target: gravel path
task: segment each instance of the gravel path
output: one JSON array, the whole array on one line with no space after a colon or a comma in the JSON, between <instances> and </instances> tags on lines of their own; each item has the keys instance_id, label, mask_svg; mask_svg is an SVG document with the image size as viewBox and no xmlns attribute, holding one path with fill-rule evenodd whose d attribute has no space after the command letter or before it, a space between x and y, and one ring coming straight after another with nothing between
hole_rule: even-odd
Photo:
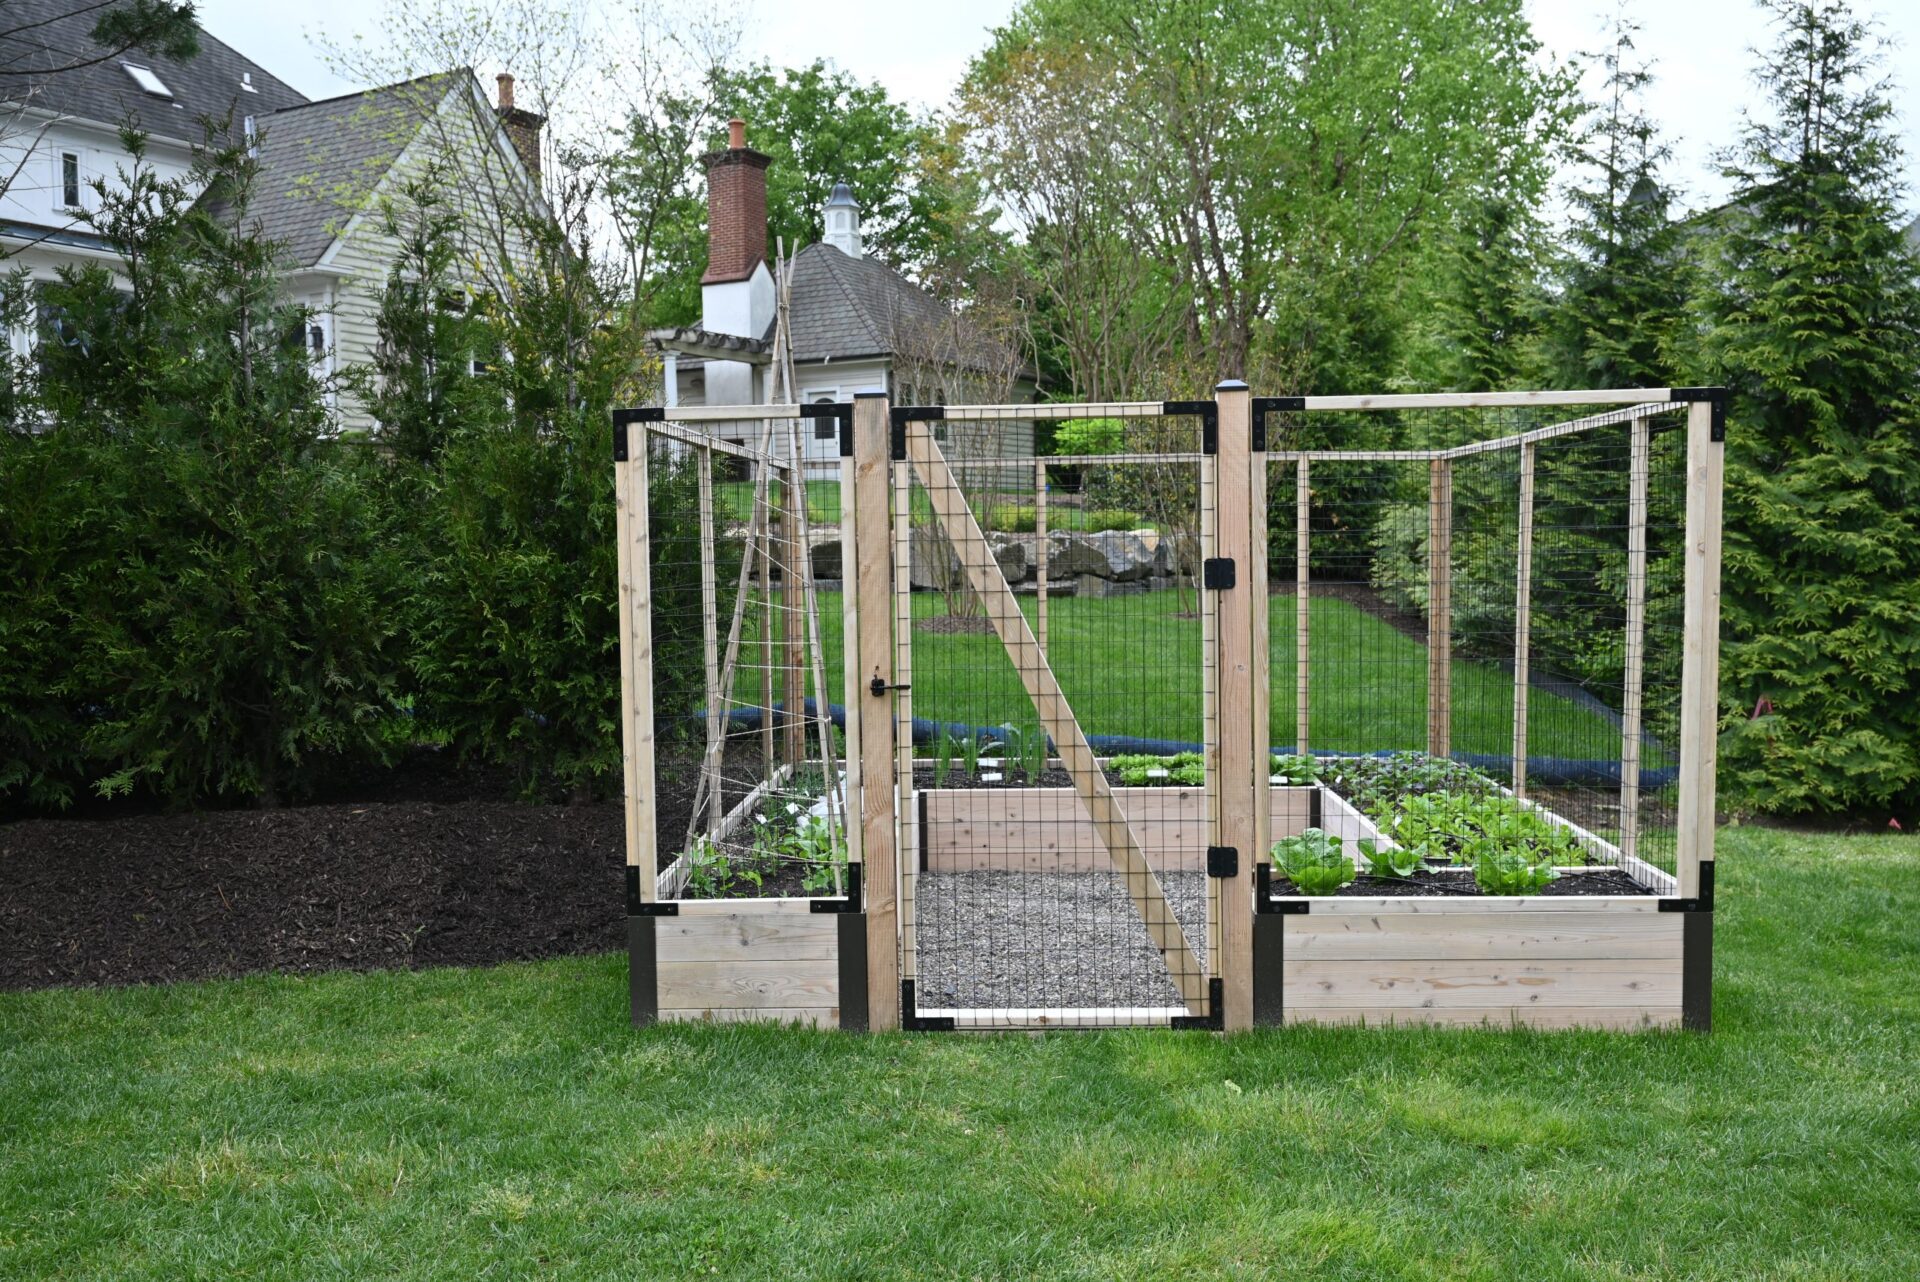
<instances>
[{"instance_id":1,"label":"gravel path","mask_svg":"<svg viewBox=\"0 0 1920 1282\"><path fill-rule=\"evenodd\" d=\"M997 872L921 873L917 888L919 958L916 1003L922 1009L956 1008L1178 1006L1179 996L1117 873L1106 871L1081 875ZM1197 953L1205 947L1205 875L1196 871L1159 874L1169 901Z\"/></svg>"}]
</instances>

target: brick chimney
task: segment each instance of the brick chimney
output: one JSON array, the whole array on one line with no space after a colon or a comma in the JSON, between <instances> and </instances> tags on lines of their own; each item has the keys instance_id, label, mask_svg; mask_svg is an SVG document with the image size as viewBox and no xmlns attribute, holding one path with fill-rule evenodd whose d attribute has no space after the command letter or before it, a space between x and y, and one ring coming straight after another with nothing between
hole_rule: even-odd
<instances>
[{"instance_id":1,"label":"brick chimney","mask_svg":"<svg viewBox=\"0 0 1920 1282\"><path fill-rule=\"evenodd\" d=\"M498 93L496 111L509 140L530 174L537 180L541 175L541 132L546 120L544 116L515 107L514 94L515 78L510 74L502 73L496 77Z\"/></svg>"},{"instance_id":2,"label":"brick chimney","mask_svg":"<svg viewBox=\"0 0 1920 1282\"><path fill-rule=\"evenodd\" d=\"M729 121L728 147L708 154L703 158L708 177L709 226L709 264L701 282L705 285L747 280L767 255L766 171L771 158L745 146L745 122L737 117Z\"/></svg>"}]
</instances>

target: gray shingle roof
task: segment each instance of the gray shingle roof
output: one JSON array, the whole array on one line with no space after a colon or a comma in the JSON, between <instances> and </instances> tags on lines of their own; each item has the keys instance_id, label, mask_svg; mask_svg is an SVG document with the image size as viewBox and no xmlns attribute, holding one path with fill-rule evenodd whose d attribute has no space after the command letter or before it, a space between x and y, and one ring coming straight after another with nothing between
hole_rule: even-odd
<instances>
[{"instance_id":1,"label":"gray shingle roof","mask_svg":"<svg viewBox=\"0 0 1920 1282\"><path fill-rule=\"evenodd\" d=\"M332 244L452 87L471 73L464 70L433 75L365 92L301 105L259 119L259 170L251 213L264 236L281 244L288 260L298 266L312 266ZM207 202L218 209L217 196Z\"/></svg>"},{"instance_id":2,"label":"gray shingle roof","mask_svg":"<svg viewBox=\"0 0 1920 1282\"><path fill-rule=\"evenodd\" d=\"M137 50L93 65L63 70L77 60L97 57L104 51L89 34L102 8L76 0L5 0L0 5L0 83L0 100L112 125L130 121L149 135L197 143L203 138L202 118L223 122L231 114L237 127L244 115L262 116L307 102L306 97L202 29L197 55L180 63ZM175 95L169 100L144 92L122 67L123 61L149 67ZM253 94L242 90L242 74L250 76Z\"/></svg>"},{"instance_id":3,"label":"gray shingle roof","mask_svg":"<svg viewBox=\"0 0 1920 1282\"><path fill-rule=\"evenodd\" d=\"M1008 359L996 342L951 312L941 302L885 264L871 258L853 258L824 243L814 243L795 256L791 299L793 358L798 363L898 354L904 345L934 341L941 348L956 348L959 365L998 370Z\"/></svg>"}]
</instances>

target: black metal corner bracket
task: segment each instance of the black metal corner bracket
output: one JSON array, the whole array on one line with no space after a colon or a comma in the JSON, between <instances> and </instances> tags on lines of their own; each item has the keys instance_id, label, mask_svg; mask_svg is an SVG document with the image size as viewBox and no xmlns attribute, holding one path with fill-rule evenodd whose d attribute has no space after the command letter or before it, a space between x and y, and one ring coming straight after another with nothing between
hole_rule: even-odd
<instances>
[{"instance_id":1,"label":"black metal corner bracket","mask_svg":"<svg viewBox=\"0 0 1920 1282\"><path fill-rule=\"evenodd\" d=\"M1272 865L1264 863L1256 865L1256 887L1255 912L1259 915L1310 915L1310 903L1302 899L1275 899L1271 890Z\"/></svg>"},{"instance_id":2,"label":"black metal corner bracket","mask_svg":"<svg viewBox=\"0 0 1920 1282\"><path fill-rule=\"evenodd\" d=\"M641 898L640 867L629 864L626 868L626 901L627 915L631 917L679 916L679 905L675 900L643 902Z\"/></svg>"},{"instance_id":3,"label":"black metal corner bracket","mask_svg":"<svg viewBox=\"0 0 1920 1282\"><path fill-rule=\"evenodd\" d=\"M665 421L666 407L618 408L612 411L613 437L613 453L615 462L625 462L630 460L629 433L628 429L633 423Z\"/></svg>"},{"instance_id":4,"label":"black metal corner bracket","mask_svg":"<svg viewBox=\"0 0 1920 1282\"><path fill-rule=\"evenodd\" d=\"M944 405L894 406L889 411L892 457L896 461L904 461L907 457L906 437L908 424L912 422L933 422L945 419L947 411Z\"/></svg>"},{"instance_id":5,"label":"black metal corner bracket","mask_svg":"<svg viewBox=\"0 0 1920 1282\"><path fill-rule=\"evenodd\" d=\"M814 434L816 439L831 439L836 423L839 435L839 453L841 457L851 457L853 452L851 425L853 407L851 402L826 402L817 404L803 405L799 408L800 417L816 420Z\"/></svg>"},{"instance_id":6,"label":"black metal corner bracket","mask_svg":"<svg viewBox=\"0 0 1920 1282\"><path fill-rule=\"evenodd\" d=\"M1174 1029L1216 1031L1224 1031L1224 1013L1223 982L1221 978L1214 977L1208 980L1208 1013L1200 1016L1188 1015L1173 1016L1170 1020L1170 1027Z\"/></svg>"},{"instance_id":7,"label":"black metal corner bracket","mask_svg":"<svg viewBox=\"0 0 1920 1282\"><path fill-rule=\"evenodd\" d=\"M1217 401L1212 400L1195 400L1191 401L1163 401L1162 414L1168 416L1196 415L1201 419L1202 435L1202 454L1212 455L1218 453L1218 438L1219 422Z\"/></svg>"},{"instance_id":8,"label":"black metal corner bracket","mask_svg":"<svg viewBox=\"0 0 1920 1282\"><path fill-rule=\"evenodd\" d=\"M955 1031L955 1019L950 1016L923 1016L917 1013L913 979L902 979L901 984L901 1026L904 1031Z\"/></svg>"},{"instance_id":9,"label":"black metal corner bracket","mask_svg":"<svg viewBox=\"0 0 1920 1282\"><path fill-rule=\"evenodd\" d=\"M1694 387L1669 389L1670 402L1683 403L1707 403L1711 405L1710 440L1718 442L1725 441L1726 425L1726 411L1729 398L1728 388L1722 387Z\"/></svg>"},{"instance_id":10,"label":"black metal corner bracket","mask_svg":"<svg viewBox=\"0 0 1920 1282\"><path fill-rule=\"evenodd\" d=\"M1251 399L1251 449L1256 452L1264 452L1268 447L1268 416L1273 413L1305 412L1305 397L1293 396L1289 397L1255 397Z\"/></svg>"},{"instance_id":11,"label":"black metal corner bracket","mask_svg":"<svg viewBox=\"0 0 1920 1282\"><path fill-rule=\"evenodd\" d=\"M1202 568L1202 579L1203 587L1208 590L1229 590L1235 588L1237 579L1236 564L1233 558L1205 558Z\"/></svg>"},{"instance_id":12,"label":"black metal corner bracket","mask_svg":"<svg viewBox=\"0 0 1920 1282\"><path fill-rule=\"evenodd\" d=\"M1239 852L1236 846L1208 846L1206 870L1208 877L1218 879L1232 878L1238 875Z\"/></svg>"},{"instance_id":13,"label":"black metal corner bracket","mask_svg":"<svg viewBox=\"0 0 1920 1282\"><path fill-rule=\"evenodd\" d=\"M1697 898L1666 897L1658 900L1658 910L1662 912L1712 912L1714 905L1714 862L1709 860L1701 862L1699 872L1699 894Z\"/></svg>"},{"instance_id":14,"label":"black metal corner bracket","mask_svg":"<svg viewBox=\"0 0 1920 1282\"><path fill-rule=\"evenodd\" d=\"M846 865L844 875L845 897L818 898L812 899L809 904L810 912L817 914L838 914L859 913L863 905L862 863L850 860Z\"/></svg>"}]
</instances>

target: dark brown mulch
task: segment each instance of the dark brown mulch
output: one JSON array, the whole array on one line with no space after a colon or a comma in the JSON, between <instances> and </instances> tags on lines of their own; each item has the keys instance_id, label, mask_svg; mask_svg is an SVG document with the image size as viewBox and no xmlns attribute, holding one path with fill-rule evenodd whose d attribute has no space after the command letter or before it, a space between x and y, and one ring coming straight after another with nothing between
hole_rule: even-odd
<instances>
[{"instance_id":1,"label":"dark brown mulch","mask_svg":"<svg viewBox=\"0 0 1920 1282\"><path fill-rule=\"evenodd\" d=\"M0 989L201 979L270 971L290 973L484 963L613 950L624 943L624 807L617 801L537 806L516 801L511 779L496 772L461 770L427 752L393 773L335 785L347 798L287 809L153 813L136 806L114 818L34 818L0 825ZM678 850L697 777L696 751L676 746L660 754L657 811L662 850ZM758 739L729 743L727 776L758 768ZM745 790L729 784L729 805Z\"/></svg>"},{"instance_id":2,"label":"dark brown mulch","mask_svg":"<svg viewBox=\"0 0 1920 1282\"><path fill-rule=\"evenodd\" d=\"M994 630L991 620L983 616L963 616L942 615L915 620L914 630L919 633L948 635L961 634L987 634Z\"/></svg>"},{"instance_id":3,"label":"dark brown mulch","mask_svg":"<svg viewBox=\"0 0 1920 1282\"><path fill-rule=\"evenodd\" d=\"M624 819L621 805L538 806L473 801L334 804L283 810L140 816L106 821L29 820L0 828L0 988L176 981L270 971L290 973L477 963L607 950L623 939Z\"/></svg>"},{"instance_id":4,"label":"dark brown mulch","mask_svg":"<svg viewBox=\"0 0 1920 1282\"><path fill-rule=\"evenodd\" d=\"M1486 897L1475 882L1470 871L1451 871L1421 875L1404 880L1361 876L1336 893L1343 897ZM1532 894L1539 896L1647 895L1651 893L1625 873L1614 868L1563 875ZM1271 885L1274 896L1292 896L1301 893L1286 878L1276 878Z\"/></svg>"}]
</instances>

